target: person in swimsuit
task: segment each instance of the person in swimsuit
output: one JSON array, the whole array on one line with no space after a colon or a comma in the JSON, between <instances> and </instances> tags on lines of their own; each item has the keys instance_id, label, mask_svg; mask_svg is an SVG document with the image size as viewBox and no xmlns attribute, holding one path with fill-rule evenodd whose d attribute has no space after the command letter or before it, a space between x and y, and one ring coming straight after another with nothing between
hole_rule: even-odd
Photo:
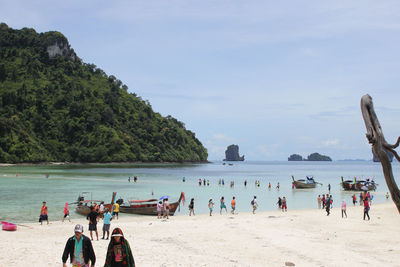
<instances>
[{"instance_id":1,"label":"person in swimsuit","mask_svg":"<svg viewBox=\"0 0 400 267\"><path fill-rule=\"evenodd\" d=\"M210 197L210 199L208 205L210 213L210 216L212 216L213 209L214 203Z\"/></svg>"},{"instance_id":2,"label":"person in swimsuit","mask_svg":"<svg viewBox=\"0 0 400 267\"><path fill-rule=\"evenodd\" d=\"M222 209L225 209L227 214L227 209L224 201L224 197L222 195L220 202L220 214L222 214Z\"/></svg>"}]
</instances>

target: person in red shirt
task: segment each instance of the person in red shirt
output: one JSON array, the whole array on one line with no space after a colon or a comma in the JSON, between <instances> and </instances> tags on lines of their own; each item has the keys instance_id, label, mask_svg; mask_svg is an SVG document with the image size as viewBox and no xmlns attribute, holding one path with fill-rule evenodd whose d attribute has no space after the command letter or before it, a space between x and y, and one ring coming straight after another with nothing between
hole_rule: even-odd
<instances>
[{"instance_id":1,"label":"person in red shirt","mask_svg":"<svg viewBox=\"0 0 400 267\"><path fill-rule=\"evenodd\" d=\"M232 207L231 213L234 214L235 213L235 209L236 205L235 197L234 196L231 202L231 209Z\"/></svg>"},{"instance_id":2,"label":"person in red shirt","mask_svg":"<svg viewBox=\"0 0 400 267\"><path fill-rule=\"evenodd\" d=\"M368 217L368 220L370 220L369 212L370 208L369 204L368 199L365 199L364 202L364 221L366 216Z\"/></svg>"}]
</instances>

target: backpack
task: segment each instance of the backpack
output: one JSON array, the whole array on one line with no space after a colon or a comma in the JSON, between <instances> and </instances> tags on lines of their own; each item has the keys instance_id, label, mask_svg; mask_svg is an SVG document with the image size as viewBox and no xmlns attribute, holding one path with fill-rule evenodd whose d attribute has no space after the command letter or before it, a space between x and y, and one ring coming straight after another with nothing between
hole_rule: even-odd
<instances>
[{"instance_id":1,"label":"backpack","mask_svg":"<svg viewBox=\"0 0 400 267\"><path fill-rule=\"evenodd\" d=\"M254 205L254 198L251 202L251 205Z\"/></svg>"}]
</instances>

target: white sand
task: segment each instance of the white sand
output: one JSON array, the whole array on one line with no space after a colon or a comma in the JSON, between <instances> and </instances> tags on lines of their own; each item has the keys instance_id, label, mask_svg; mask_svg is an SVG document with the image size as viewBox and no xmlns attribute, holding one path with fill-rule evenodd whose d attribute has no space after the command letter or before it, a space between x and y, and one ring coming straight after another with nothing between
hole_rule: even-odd
<instances>
[{"instance_id":1,"label":"white sand","mask_svg":"<svg viewBox=\"0 0 400 267\"><path fill-rule=\"evenodd\" d=\"M372 205L370 213L371 221L362 221L362 207L349 207L347 211L349 218L341 219L340 209L333 209L329 218L323 210L309 210L281 212L261 212L254 215L250 213L241 213L237 215L215 214L211 217L207 215L185 216L172 217L168 220L159 220L155 217L134 217L124 214L118 221L112 220L111 230L115 227L120 227L130 243L137 266L285 266L286 261L300 266L400 266L400 215L392 202L380 205ZM72 223L57 221L49 225L23 224L28 227L19 226L16 232L1 231L0 254L0 266L62 266L61 257L67 238L73 235L73 228L76 223L82 223L88 237L87 220L74 218ZM96 266L104 266L105 257L108 241L92 241L97 259ZM102 222L98 222L98 229L102 228Z\"/></svg>"}]
</instances>

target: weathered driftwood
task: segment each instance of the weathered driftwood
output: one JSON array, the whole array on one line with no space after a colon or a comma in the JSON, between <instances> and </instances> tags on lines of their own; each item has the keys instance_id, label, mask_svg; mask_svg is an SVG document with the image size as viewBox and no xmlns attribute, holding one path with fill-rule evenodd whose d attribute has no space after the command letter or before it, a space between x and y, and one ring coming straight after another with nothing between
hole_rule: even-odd
<instances>
[{"instance_id":1,"label":"weathered driftwood","mask_svg":"<svg viewBox=\"0 0 400 267\"><path fill-rule=\"evenodd\" d=\"M367 94L361 98L361 109L367 132L366 136L369 142L372 146L373 151L377 156L381 163L385 179L390 192L392 198L400 214L400 192L393 175L391 162L385 150L388 150L392 152L398 161L400 161L400 157L399 156L394 149L398 147L400 142L400 137L398 138L396 143L393 145L388 144L385 139L383 133L381 126L374 110L373 104L371 96Z\"/></svg>"}]
</instances>

